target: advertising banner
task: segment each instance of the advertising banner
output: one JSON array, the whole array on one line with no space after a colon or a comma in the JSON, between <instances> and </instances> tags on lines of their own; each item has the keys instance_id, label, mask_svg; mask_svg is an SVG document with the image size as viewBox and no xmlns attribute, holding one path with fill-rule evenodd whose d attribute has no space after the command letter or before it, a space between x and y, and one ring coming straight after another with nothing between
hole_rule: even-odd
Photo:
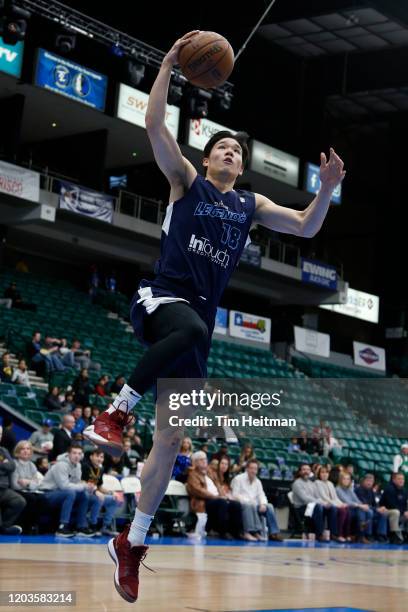
<instances>
[{"instance_id":1,"label":"advertising banner","mask_svg":"<svg viewBox=\"0 0 408 612\"><path fill-rule=\"evenodd\" d=\"M113 197L87 189L75 184L64 181L60 181L59 209L66 210L112 224L114 204L113 206L114 201Z\"/></svg>"},{"instance_id":2,"label":"advertising banner","mask_svg":"<svg viewBox=\"0 0 408 612\"><path fill-rule=\"evenodd\" d=\"M145 128L145 119L149 96L148 94L121 83L119 86L118 100L116 113L117 117L130 123ZM180 109L176 106L167 104L165 121L166 126L177 140L179 127Z\"/></svg>"},{"instance_id":3,"label":"advertising banner","mask_svg":"<svg viewBox=\"0 0 408 612\"><path fill-rule=\"evenodd\" d=\"M298 351L324 357L330 357L330 336L327 334L321 333L314 330L294 326L295 347Z\"/></svg>"},{"instance_id":4,"label":"advertising banner","mask_svg":"<svg viewBox=\"0 0 408 612\"><path fill-rule=\"evenodd\" d=\"M188 136L188 145L202 151L209 139L217 132L225 130L228 130L235 134L236 131L204 118L202 119L196 119L190 120Z\"/></svg>"},{"instance_id":5,"label":"advertising banner","mask_svg":"<svg viewBox=\"0 0 408 612\"><path fill-rule=\"evenodd\" d=\"M40 202L40 175L36 172L15 165L0 161L0 191L9 195L36 202Z\"/></svg>"},{"instance_id":6,"label":"advertising banner","mask_svg":"<svg viewBox=\"0 0 408 612\"><path fill-rule=\"evenodd\" d=\"M378 296L353 289L349 287L347 293L347 302L344 304L322 304L318 307L328 310L374 323L378 323L379 319L379 296Z\"/></svg>"},{"instance_id":7,"label":"advertising banner","mask_svg":"<svg viewBox=\"0 0 408 612\"><path fill-rule=\"evenodd\" d=\"M257 172L285 183L297 188L299 180L299 158L275 148L255 140L253 140L251 144L250 169Z\"/></svg>"},{"instance_id":8,"label":"advertising banner","mask_svg":"<svg viewBox=\"0 0 408 612\"><path fill-rule=\"evenodd\" d=\"M316 194L319 190L321 185L320 178L320 169L317 165L307 162L305 168L305 190L312 194ZM342 183L339 183L333 192L331 199L332 204L341 204Z\"/></svg>"},{"instance_id":9,"label":"advertising banner","mask_svg":"<svg viewBox=\"0 0 408 612\"><path fill-rule=\"evenodd\" d=\"M334 267L311 259L301 258L301 265L302 281L323 287L335 291L337 288L337 273Z\"/></svg>"},{"instance_id":10,"label":"advertising banner","mask_svg":"<svg viewBox=\"0 0 408 612\"><path fill-rule=\"evenodd\" d=\"M107 85L107 77L103 75L69 60L58 56L43 49L39 49L35 79L35 84L46 89L54 92L101 111L105 110L105 104Z\"/></svg>"},{"instance_id":11,"label":"advertising banner","mask_svg":"<svg viewBox=\"0 0 408 612\"><path fill-rule=\"evenodd\" d=\"M385 349L375 346L353 341L354 361L355 365L361 366L376 370L385 371L386 369L386 360Z\"/></svg>"},{"instance_id":12,"label":"advertising banner","mask_svg":"<svg viewBox=\"0 0 408 612\"><path fill-rule=\"evenodd\" d=\"M18 78L21 76L22 65L24 49L24 41L19 41L14 45L5 44L1 36L0 37L0 71L9 74Z\"/></svg>"},{"instance_id":13,"label":"advertising banner","mask_svg":"<svg viewBox=\"0 0 408 612\"><path fill-rule=\"evenodd\" d=\"M228 310L217 306L217 310L215 323L214 332L219 334L226 335L228 326Z\"/></svg>"},{"instance_id":14,"label":"advertising banner","mask_svg":"<svg viewBox=\"0 0 408 612\"><path fill-rule=\"evenodd\" d=\"M268 344L270 343L271 328L271 319L264 317L260 317L252 314L231 310L229 320L229 330L231 336L243 339L253 340L261 343Z\"/></svg>"}]
</instances>

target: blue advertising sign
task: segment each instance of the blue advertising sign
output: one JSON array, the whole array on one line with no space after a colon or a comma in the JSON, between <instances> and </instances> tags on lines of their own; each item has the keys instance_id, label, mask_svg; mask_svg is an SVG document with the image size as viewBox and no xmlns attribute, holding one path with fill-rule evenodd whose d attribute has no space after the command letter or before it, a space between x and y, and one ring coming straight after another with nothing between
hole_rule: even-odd
<instances>
[{"instance_id":1,"label":"blue advertising sign","mask_svg":"<svg viewBox=\"0 0 408 612\"><path fill-rule=\"evenodd\" d=\"M301 258L301 265L302 281L321 286L331 290L337 290L337 274L336 269L332 266L318 262L318 261Z\"/></svg>"},{"instance_id":2,"label":"blue advertising sign","mask_svg":"<svg viewBox=\"0 0 408 612\"><path fill-rule=\"evenodd\" d=\"M243 251L240 258L240 263L245 263L257 267L261 267L261 250L260 245L253 244L249 244Z\"/></svg>"},{"instance_id":3,"label":"blue advertising sign","mask_svg":"<svg viewBox=\"0 0 408 612\"><path fill-rule=\"evenodd\" d=\"M214 332L225 335L227 334L228 322L228 310L217 306L215 325Z\"/></svg>"},{"instance_id":4,"label":"blue advertising sign","mask_svg":"<svg viewBox=\"0 0 408 612\"><path fill-rule=\"evenodd\" d=\"M320 180L320 169L317 165L310 163L306 163L305 178L305 189L310 193L316 194L319 191L321 183ZM334 204L341 204L341 191L342 187L341 182L332 193L331 202Z\"/></svg>"},{"instance_id":5,"label":"blue advertising sign","mask_svg":"<svg viewBox=\"0 0 408 612\"><path fill-rule=\"evenodd\" d=\"M23 59L24 45L23 41L18 41L15 46L9 45L4 43L2 38L0 36L0 71L9 74L18 78L21 76L22 63Z\"/></svg>"},{"instance_id":6,"label":"blue advertising sign","mask_svg":"<svg viewBox=\"0 0 408 612\"><path fill-rule=\"evenodd\" d=\"M43 49L38 49L38 56L35 80L35 84L49 90L77 101L88 106L100 110L104 112L107 86L107 77L104 75L75 63L65 58L60 57Z\"/></svg>"}]
</instances>

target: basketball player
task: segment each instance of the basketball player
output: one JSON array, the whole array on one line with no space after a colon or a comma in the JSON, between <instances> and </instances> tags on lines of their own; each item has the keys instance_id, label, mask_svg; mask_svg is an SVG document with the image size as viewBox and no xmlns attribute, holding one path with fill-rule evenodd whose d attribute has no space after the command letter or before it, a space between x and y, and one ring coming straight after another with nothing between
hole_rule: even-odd
<instances>
[{"instance_id":1,"label":"basketball player","mask_svg":"<svg viewBox=\"0 0 408 612\"><path fill-rule=\"evenodd\" d=\"M157 378L204 378L217 307L223 292L248 240L248 233L252 224L261 224L273 230L311 238L321 227L328 210L333 190L344 177L343 162L331 148L329 161L322 152L320 171L321 189L310 205L302 212L279 206L262 195L234 189L237 178L242 175L248 158L248 150L245 135L221 131L212 136L204 150L203 164L206 176L199 175L191 163L183 156L175 139L165 125L166 103L172 69L177 62L179 49L198 33L194 30L178 40L165 57L150 94L146 117L146 126L156 162L170 183L170 196L162 231L160 259L155 270L156 276L153 281L142 280L131 304L131 319L137 336L149 346L130 378L112 404L83 434L110 454L122 454L122 429L130 421L132 411L146 391L156 383ZM137 601L139 566L149 548L144 543L150 524L166 490L183 433L183 428L156 428L153 445L141 475L142 493L132 524L108 544L110 554L116 565L114 581L119 594L129 602Z\"/></svg>"}]
</instances>

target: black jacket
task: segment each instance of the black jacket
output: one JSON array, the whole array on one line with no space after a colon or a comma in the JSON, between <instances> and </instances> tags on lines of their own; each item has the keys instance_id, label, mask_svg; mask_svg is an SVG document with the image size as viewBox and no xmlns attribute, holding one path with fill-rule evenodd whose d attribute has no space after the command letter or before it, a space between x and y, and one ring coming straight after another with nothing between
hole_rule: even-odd
<instances>
[{"instance_id":1,"label":"black jacket","mask_svg":"<svg viewBox=\"0 0 408 612\"><path fill-rule=\"evenodd\" d=\"M67 433L64 429L59 429L54 433L53 447L49 455L50 461L54 461L57 457L59 455L66 452L73 441L73 440Z\"/></svg>"},{"instance_id":2,"label":"black jacket","mask_svg":"<svg viewBox=\"0 0 408 612\"><path fill-rule=\"evenodd\" d=\"M401 515L408 510L408 491L404 488L398 488L395 484L391 482L385 488L380 501L380 506L384 506L388 509L397 509L400 511Z\"/></svg>"},{"instance_id":3,"label":"black jacket","mask_svg":"<svg viewBox=\"0 0 408 612\"><path fill-rule=\"evenodd\" d=\"M1 446L0 447L0 490L11 488L11 483L10 474L14 471L16 466L15 463L7 449Z\"/></svg>"}]
</instances>

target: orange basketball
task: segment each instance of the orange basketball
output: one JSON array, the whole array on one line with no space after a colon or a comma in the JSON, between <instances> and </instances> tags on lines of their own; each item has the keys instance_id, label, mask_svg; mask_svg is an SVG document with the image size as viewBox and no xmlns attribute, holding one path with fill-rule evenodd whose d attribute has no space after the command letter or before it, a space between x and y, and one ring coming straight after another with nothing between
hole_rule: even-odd
<instances>
[{"instance_id":1,"label":"orange basketball","mask_svg":"<svg viewBox=\"0 0 408 612\"><path fill-rule=\"evenodd\" d=\"M181 71L188 81L194 85L206 89L213 88L221 85L227 80L233 69L234 63L234 53L232 48L228 41L222 36L214 32L203 31L191 38L188 43L181 48L179 54L179 62Z\"/></svg>"}]
</instances>

